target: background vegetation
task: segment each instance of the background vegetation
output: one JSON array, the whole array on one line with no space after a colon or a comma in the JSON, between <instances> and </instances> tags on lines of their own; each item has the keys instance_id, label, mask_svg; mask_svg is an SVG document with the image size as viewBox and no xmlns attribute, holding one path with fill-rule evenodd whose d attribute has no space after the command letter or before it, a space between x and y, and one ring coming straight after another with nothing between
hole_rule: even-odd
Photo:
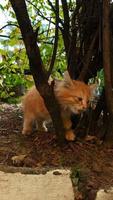
<instances>
[{"instance_id":1,"label":"background vegetation","mask_svg":"<svg viewBox=\"0 0 113 200\"><path fill-rule=\"evenodd\" d=\"M9 97L14 97L20 95L17 93L19 92L23 94L23 86L28 87L32 84L32 76L27 76L24 74L30 74L29 69L29 64L24 45L18 24L10 3L8 0L0 4L0 10L5 13L4 17L9 20L5 20L4 25L0 27L0 61L1 59L0 66L0 99L7 100L12 102L14 98ZM50 64L53 48L55 37L55 16L54 12L51 8L47 1L27 1L27 5L32 25L35 32L39 31L38 32L38 41L42 58L44 64L46 69L48 69ZM61 78L61 74L65 71L67 66L65 52L61 33L59 33L58 49L57 52L54 68L52 72L53 77ZM62 18L63 14L62 9L60 9L60 15ZM20 86L19 91L17 92L17 87Z\"/></svg>"}]
</instances>

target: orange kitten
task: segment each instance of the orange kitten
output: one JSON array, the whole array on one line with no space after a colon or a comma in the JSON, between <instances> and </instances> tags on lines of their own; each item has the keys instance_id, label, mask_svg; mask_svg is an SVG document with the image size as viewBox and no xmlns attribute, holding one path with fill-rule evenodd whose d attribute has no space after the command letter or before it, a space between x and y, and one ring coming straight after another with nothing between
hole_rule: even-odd
<instances>
[{"instance_id":1,"label":"orange kitten","mask_svg":"<svg viewBox=\"0 0 113 200\"><path fill-rule=\"evenodd\" d=\"M61 113L64 124L65 130L65 138L68 140L73 141L75 138L75 133L74 135L72 128L71 130L72 123L70 118L72 113L78 114L84 111L88 108L89 101L91 97L91 88L83 82L74 80L71 79L67 71L64 74L64 80L60 81L56 81L54 89L55 95L61 106ZM43 98L40 95L35 86L33 86L26 94L24 97L23 102L24 121L22 134L27 135L31 133L32 131L32 125L34 121L37 122L38 126L39 129L43 127L43 122L49 120L50 118L48 111L45 106Z\"/></svg>"}]
</instances>

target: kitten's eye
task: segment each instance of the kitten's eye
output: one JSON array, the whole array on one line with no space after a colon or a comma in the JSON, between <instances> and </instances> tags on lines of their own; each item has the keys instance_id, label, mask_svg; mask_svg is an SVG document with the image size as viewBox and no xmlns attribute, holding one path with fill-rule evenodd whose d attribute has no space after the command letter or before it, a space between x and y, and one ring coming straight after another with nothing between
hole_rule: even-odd
<instances>
[{"instance_id":1,"label":"kitten's eye","mask_svg":"<svg viewBox=\"0 0 113 200\"><path fill-rule=\"evenodd\" d=\"M82 98L80 97L77 98L79 99L77 100L82 101Z\"/></svg>"}]
</instances>

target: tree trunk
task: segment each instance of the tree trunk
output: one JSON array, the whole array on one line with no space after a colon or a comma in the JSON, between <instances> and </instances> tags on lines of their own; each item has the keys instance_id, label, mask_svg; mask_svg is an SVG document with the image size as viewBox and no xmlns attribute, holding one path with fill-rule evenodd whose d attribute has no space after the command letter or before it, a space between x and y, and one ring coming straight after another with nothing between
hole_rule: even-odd
<instances>
[{"instance_id":1,"label":"tree trunk","mask_svg":"<svg viewBox=\"0 0 113 200\"><path fill-rule=\"evenodd\" d=\"M106 142L110 145L113 145L113 98L112 81L112 75L111 64L110 42L110 22L109 18L110 6L110 1L108 0L103 0L103 65L104 69L105 87L105 96L106 100L107 112L106 120L107 126L105 138Z\"/></svg>"},{"instance_id":2,"label":"tree trunk","mask_svg":"<svg viewBox=\"0 0 113 200\"><path fill-rule=\"evenodd\" d=\"M59 141L61 144L64 140L64 129L62 120L60 112L60 108L58 103L55 97L53 88L54 86L53 85L51 86L48 85L47 75L42 62L38 45L36 39L35 34L31 25L30 21L26 7L25 1L23 0L10 0L10 1L15 12L22 35L29 61L31 73L32 73L36 87L40 93L44 100L46 106L49 112L52 119L56 134L59 139Z\"/></svg>"}]
</instances>

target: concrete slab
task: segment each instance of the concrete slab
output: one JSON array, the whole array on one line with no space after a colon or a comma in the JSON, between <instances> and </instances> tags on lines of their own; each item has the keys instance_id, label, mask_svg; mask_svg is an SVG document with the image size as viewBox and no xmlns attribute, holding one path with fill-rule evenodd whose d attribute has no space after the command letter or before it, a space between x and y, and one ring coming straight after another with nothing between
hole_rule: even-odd
<instances>
[{"instance_id":1,"label":"concrete slab","mask_svg":"<svg viewBox=\"0 0 113 200\"><path fill-rule=\"evenodd\" d=\"M1 171L0 172L0 200L74 200L74 194L72 184L70 177L70 171L68 170L53 170L55 171L50 171L45 174L46 175L41 174L37 175L30 174L12 173L5 173Z\"/></svg>"},{"instance_id":2,"label":"concrete slab","mask_svg":"<svg viewBox=\"0 0 113 200\"><path fill-rule=\"evenodd\" d=\"M110 190L104 190L102 189L97 192L97 195L96 200L113 200L113 188L108 189Z\"/></svg>"}]
</instances>

